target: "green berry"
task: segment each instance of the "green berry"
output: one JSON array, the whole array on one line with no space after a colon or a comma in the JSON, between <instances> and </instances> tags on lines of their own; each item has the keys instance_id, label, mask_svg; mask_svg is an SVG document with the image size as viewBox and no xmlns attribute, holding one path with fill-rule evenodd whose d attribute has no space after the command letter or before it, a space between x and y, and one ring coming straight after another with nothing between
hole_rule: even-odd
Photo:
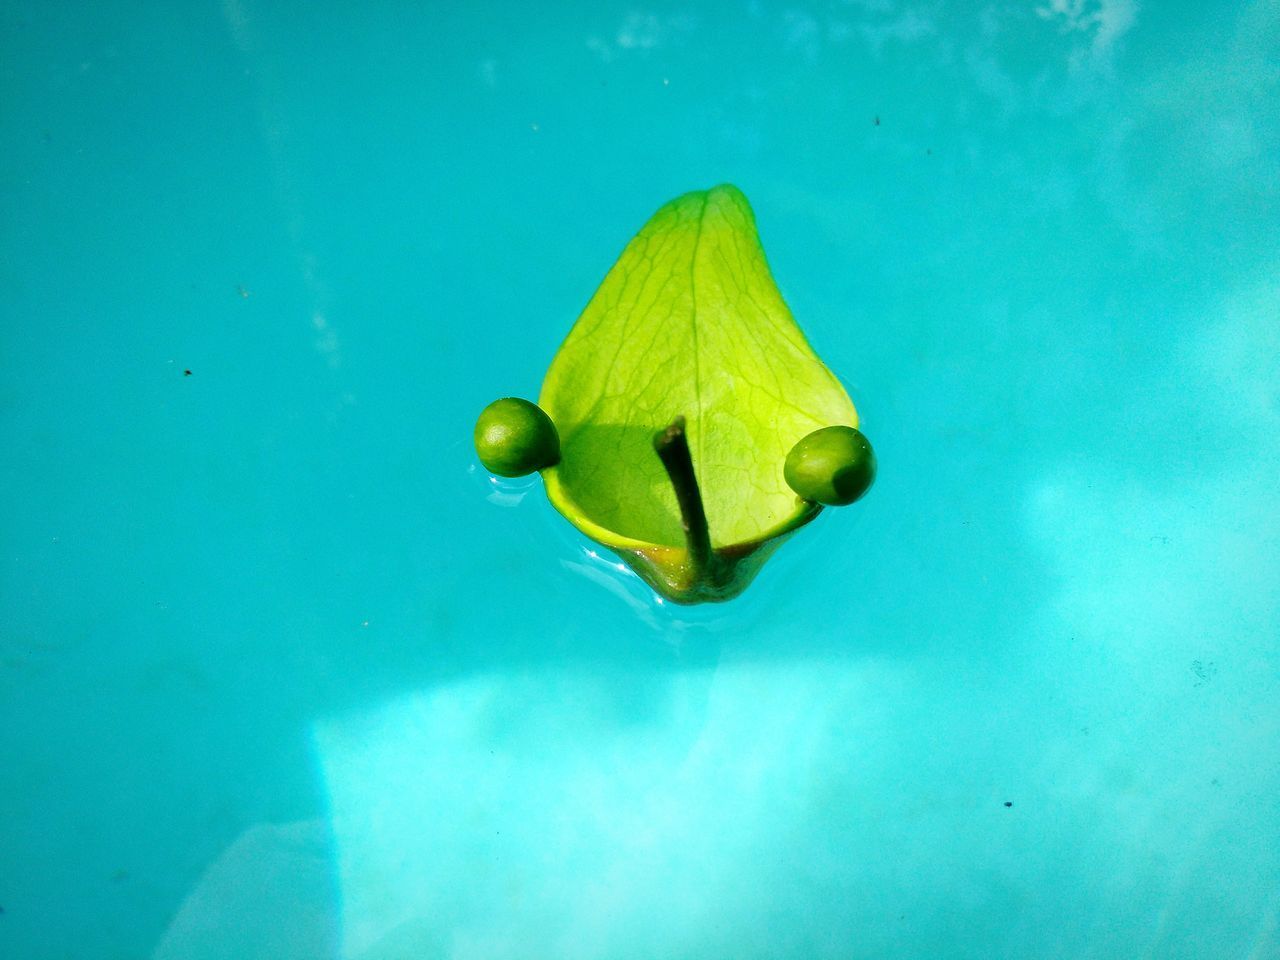
<instances>
[{"instance_id":1,"label":"green berry","mask_svg":"<svg viewBox=\"0 0 1280 960\"><path fill-rule=\"evenodd\" d=\"M870 443L859 430L847 426L830 426L812 432L796 443L787 456L784 467L784 476L787 483L801 498L832 506L848 505L859 499L872 484L876 469L875 457Z\"/></svg>"},{"instance_id":2,"label":"green berry","mask_svg":"<svg viewBox=\"0 0 1280 960\"><path fill-rule=\"evenodd\" d=\"M474 443L481 462L492 473L506 477L520 477L556 464L560 457L559 439L555 426L545 412L535 404L519 398L504 398L493 402L482 411L475 426Z\"/></svg>"}]
</instances>

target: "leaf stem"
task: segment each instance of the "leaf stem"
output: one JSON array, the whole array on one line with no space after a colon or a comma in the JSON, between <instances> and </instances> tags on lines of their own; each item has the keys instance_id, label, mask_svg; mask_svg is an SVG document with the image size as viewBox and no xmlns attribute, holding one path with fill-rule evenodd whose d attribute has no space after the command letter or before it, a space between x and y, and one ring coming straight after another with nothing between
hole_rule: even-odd
<instances>
[{"instance_id":1,"label":"leaf stem","mask_svg":"<svg viewBox=\"0 0 1280 960\"><path fill-rule=\"evenodd\" d=\"M694 469L685 431L686 422L684 416L677 416L669 426L654 436L654 447L673 485L681 514L682 524L686 539L691 567L695 578L701 579L709 569L712 553L708 522Z\"/></svg>"}]
</instances>

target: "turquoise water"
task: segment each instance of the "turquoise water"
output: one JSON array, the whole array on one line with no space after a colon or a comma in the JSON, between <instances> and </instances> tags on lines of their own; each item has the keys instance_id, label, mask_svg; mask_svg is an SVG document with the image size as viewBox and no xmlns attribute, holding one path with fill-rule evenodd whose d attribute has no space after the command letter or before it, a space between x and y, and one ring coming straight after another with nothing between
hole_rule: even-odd
<instances>
[{"instance_id":1,"label":"turquoise water","mask_svg":"<svg viewBox=\"0 0 1280 960\"><path fill-rule=\"evenodd\" d=\"M629 4L50 4L0 4L0 592L0 956L7 958L1003 958L1268 958L1280 956L1280 526L1274 473L1280 458L1280 9L1275 2L1209 5L1083 0L951 5L883 0L650 6ZM469 431L483 404L503 394L534 396L557 345L631 233L667 198L728 180L750 196L778 282L811 342L851 391L881 460L877 487L857 506L829 513L784 548L739 601L672 613L551 511L536 480L493 485L476 464Z\"/></svg>"}]
</instances>

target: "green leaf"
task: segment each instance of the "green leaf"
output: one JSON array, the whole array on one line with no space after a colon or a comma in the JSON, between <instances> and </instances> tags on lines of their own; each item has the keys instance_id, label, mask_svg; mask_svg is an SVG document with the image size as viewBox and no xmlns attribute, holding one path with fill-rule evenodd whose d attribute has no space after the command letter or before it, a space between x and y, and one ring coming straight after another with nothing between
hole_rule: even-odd
<instances>
[{"instance_id":1,"label":"green leaf","mask_svg":"<svg viewBox=\"0 0 1280 960\"><path fill-rule=\"evenodd\" d=\"M857 415L845 390L812 350L790 314L771 276L747 199L735 187L724 185L678 197L660 209L624 250L560 348L544 380L539 402L560 432L561 462L543 471L550 502L584 533L618 552L663 594L682 602L726 598L740 591L779 540L815 516L820 507L798 499L784 479L784 463L793 444L816 429L839 424L857 427ZM654 450L654 436L679 416L685 417L687 441L714 548L716 569L692 569L673 481Z\"/></svg>"}]
</instances>

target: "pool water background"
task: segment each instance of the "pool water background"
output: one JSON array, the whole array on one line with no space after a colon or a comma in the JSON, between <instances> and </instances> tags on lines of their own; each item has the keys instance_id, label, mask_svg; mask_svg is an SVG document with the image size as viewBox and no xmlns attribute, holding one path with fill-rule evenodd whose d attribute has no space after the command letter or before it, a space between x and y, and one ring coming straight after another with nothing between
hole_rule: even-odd
<instances>
[{"instance_id":1,"label":"pool water background","mask_svg":"<svg viewBox=\"0 0 1280 960\"><path fill-rule=\"evenodd\" d=\"M1280 955L1280 711L1277 707L1280 213L1280 9L1277 4L893 3L314 5L230 1L176 5L16 3L0 5L0 450L0 957L942 957L1272 957ZM495 396L535 394L556 346L628 238L665 199L727 180L747 192L781 290L817 351L852 391L882 468L865 502L825 516L785 546L743 598L723 607L667 611L552 512L536 483L491 484L469 446L474 415Z\"/></svg>"}]
</instances>

